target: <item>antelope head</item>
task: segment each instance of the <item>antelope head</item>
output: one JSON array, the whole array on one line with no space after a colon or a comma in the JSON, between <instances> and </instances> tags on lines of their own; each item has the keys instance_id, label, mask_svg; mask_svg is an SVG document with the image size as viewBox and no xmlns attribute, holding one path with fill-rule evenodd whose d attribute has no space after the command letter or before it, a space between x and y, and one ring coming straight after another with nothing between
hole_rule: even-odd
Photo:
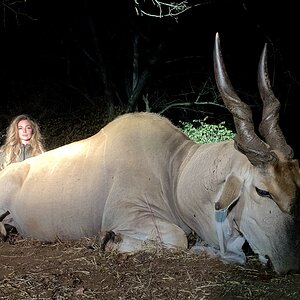
<instances>
[{"instance_id":1,"label":"antelope head","mask_svg":"<svg viewBox=\"0 0 300 300\"><path fill-rule=\"evenodd\" d=\"M262 190L256 187L256 191L260 196L270 198L274 200L282 211L293 215L297 202L297 196L300 185L300 175L298 161L293 159L293 150L287 143L285 138L279 126L279 117L280 103L274 94L271 88L267 67L267 45L264 46L259 63L258 72L258 83L259 91L263 104L263 108L262 119L259 128L260 137L256 134L252 117L252 113L250 107L241 100L233 88L226 71L220 47L220 42L218 32L215 39L214 60L215 77L218 89L227 108L233 116L236 132L234 144L236 149L245 155L251 164L265 174L266 182L263 184L269 188L266 190Z\"/></svg>"}]
</instances>

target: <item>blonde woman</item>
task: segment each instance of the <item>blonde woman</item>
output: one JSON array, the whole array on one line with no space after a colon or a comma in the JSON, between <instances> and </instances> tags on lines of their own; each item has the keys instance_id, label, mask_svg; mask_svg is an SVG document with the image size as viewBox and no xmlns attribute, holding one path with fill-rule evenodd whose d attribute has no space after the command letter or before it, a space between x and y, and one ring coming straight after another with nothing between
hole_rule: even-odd
<instances>
[{"instance_id":1,"label":"blonde woman","mask_svg":"<svg viewBox=\"0 0 300 300\"><path fill-rule=\"evenodd\" d=\"M7 129L6 138L5 144L0 148L0 170L4 169L8 165L15 162L19 162L24 160L27 158L41 154L45 151L43 144L42 138L38 124L27 115L23 114L14 118Z\"/></svg>"}]
</instances>

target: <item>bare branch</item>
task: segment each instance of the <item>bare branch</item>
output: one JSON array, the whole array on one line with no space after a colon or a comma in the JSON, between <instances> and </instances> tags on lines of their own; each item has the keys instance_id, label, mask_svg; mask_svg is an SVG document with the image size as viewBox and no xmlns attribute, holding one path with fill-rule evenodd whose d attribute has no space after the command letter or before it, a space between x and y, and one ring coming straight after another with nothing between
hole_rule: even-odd
<instances>
[{"instance_id":1,"label":"bare branch","mask_svg":"<svg viewBox=\"0 0 300 300\"><path fill-rule=\"evenodd\" d=\"M1 11L0 17L2 18L3 28L6 28L8 21L7 23L8 16L9 14L13 14L18 25L20 24L19 19L19 17L24 17L31 20L31 21L35 21L38 20L29 15L23 10L25 5L26 5L26 0L15 1L13 0L1 0L0 3L0 8L2 12Z\"/></svg>"},{"instance_id":2,"label":"bare branch","mask_svg":"<svg viewBox=\"0 0 300 300\"><path fill-rule=\"evenodd\" d=\"M163 1L156 0L152 0L152 5L147 4L151 1L134 0L136 13L139 16L146 16L158 18L168 17L172 17L176 18L179 15L194 7L201 5L208 4L208 1L206 2L191 5L188 0L180 1L177 3L175 2L167 3ZM145 2L142 5L141 2ZM148 6L145 8L146 4Z\"/></svg>"},{"instance_id":3,"label":"bare branch","mask_svg":"<svg viewBox=\"0 0 300 300\"><path fill-rule=\"evenodd\" d=\"M203 82L199 89L198 94L193 87L191 92L182 96L190 95L186 101L181 101L180 97L170 102L165 102L160 106L164 105L160 112L162 114L171 108L175 108L201 112L201 110L199 110L199 106L205 106L209 105L221 108L226 108L222 102L220 97L216 91L216 88L211 79L212 78L208 78L205 82ZM196 97L193 96L196 94ZM205 113L207 114L207 110Z\"/></svg>"}]
</instances>

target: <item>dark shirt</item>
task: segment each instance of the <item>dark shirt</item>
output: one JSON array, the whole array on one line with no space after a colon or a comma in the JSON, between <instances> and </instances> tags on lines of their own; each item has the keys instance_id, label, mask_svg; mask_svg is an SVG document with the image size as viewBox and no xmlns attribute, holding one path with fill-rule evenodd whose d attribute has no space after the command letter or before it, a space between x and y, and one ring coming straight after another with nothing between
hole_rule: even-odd
<instances>
[{"instance_id":1,"label":"dark shirt","mask_svg":"<svg viewBox=\"0 0 300 300\"><path fill-rule=\"evenodd\" d=\"M32 156L32 148L30 144L25 144L27 145L22 144L21 150L21 154L19 156L17 160L18 162L21 161L22 161Z\"/></svg>"}]
</instances>

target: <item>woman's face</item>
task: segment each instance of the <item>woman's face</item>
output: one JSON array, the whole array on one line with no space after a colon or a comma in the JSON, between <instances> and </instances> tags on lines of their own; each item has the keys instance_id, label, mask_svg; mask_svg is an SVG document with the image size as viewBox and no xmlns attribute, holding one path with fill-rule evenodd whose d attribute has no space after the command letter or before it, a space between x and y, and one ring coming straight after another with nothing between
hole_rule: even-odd
<instances>
[{"instance_id":1,"label":"woman's face","mask_svg":"<svg viewBox=\"0 0 300 300\"><path fill-rule=\"evenodd\" d=\"M33 131L31 123L26 119L24 120L19 121L18 126L19 137L21 141L22 144L27 144L29 143L32 136Z\"/></svg>"}]
</instances>

